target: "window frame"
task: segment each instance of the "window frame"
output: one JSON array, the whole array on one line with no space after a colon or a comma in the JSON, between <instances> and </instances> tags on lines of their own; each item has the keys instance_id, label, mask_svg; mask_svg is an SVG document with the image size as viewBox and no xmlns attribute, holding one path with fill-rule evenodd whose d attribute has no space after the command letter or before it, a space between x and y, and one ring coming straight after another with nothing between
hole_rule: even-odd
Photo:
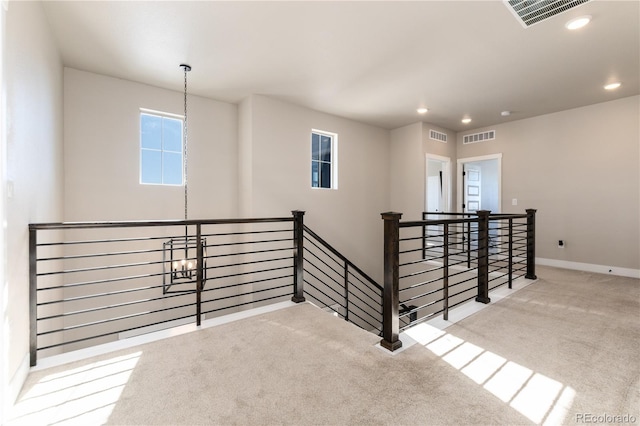
<instances>
[{"instance_id":1,"label":"window frame","mask_svg":"<svg viewBox=\"0 0 640 426\"><path fill-rule=\"evenodd\" d=\"M311 187L312 189L327 190L338 190L338 133L315 129L311 129L310 138L310 160L311 158L310 167ZM314 159L313 144L314 133L320 137L324 136L330 138L330 161L323 161L320 159ZM326 187L320 186L321 182L321 167L318 166L319 175L317 180L318 182L318 186L314 186L313 172L313 166L316 162L319 164L329 164L330 170L330 186Z\"/></svg>"},{"instance_id":2,"label":"window frame","mask_svg":"<svg viewBox=\"0 0 640 426\"><path fill-rule=\"evenodd\" d=\"M185 182L184 169L184 116L140 107L139 116L139 184L144 185L169 186L177 187L184 186ZM162 119L170 119L180 121L180 151L164 149L164 139L161 135L161 145L160 149L147 148L143 147L143 142L142 119L143 115L158 117ZM159 152L161 156L160 171L161 182L143 182L143 151ZM180 154L180 183L164 183L164 153Z\"/></svg>"}]
</instances>

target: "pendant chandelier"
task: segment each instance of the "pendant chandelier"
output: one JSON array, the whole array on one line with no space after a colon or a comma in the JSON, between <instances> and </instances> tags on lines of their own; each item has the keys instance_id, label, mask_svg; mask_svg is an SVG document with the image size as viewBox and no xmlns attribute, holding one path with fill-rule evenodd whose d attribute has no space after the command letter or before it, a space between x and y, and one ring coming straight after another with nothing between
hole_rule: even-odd
<instances>
[{"instance_id":1,"label":"pendant chandelier","mask_svg":"<svg viewBox=\"0 0 640 426\"><path fill-rule=\"evenodd\" d=\"M189 237L188 227L185 223L184 236L172 238L163 243L163 294L182 292L194 292L197 284L197 268L202 267L202 289L206 280L206 239L201 238L201 244L203 251L203 265L197 265L197 237ZM188 145L187 72L191 71L191 66L182 63L180 67L184 72L184 110L183 133L183 168L184 190L184 221L188 220Z\"/></svg>"}]
</instances>

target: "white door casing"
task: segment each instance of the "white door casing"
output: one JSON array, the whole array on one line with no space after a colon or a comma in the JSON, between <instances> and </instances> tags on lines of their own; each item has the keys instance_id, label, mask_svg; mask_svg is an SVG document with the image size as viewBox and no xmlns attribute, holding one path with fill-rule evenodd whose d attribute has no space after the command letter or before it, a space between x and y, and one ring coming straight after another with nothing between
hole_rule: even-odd
<instances>
[{"instance_id":1,"label":"white door casing","mask_svg":"<svg viewBox=\"0 0 640 426\"><path fill-rule=\"evenodd\" d=\"M451 162L450 158L431 154L426 154L425 169L425 201L424 205L425 211L440 212L447 212L451 211Z\"/></svg>"}]
</instances>

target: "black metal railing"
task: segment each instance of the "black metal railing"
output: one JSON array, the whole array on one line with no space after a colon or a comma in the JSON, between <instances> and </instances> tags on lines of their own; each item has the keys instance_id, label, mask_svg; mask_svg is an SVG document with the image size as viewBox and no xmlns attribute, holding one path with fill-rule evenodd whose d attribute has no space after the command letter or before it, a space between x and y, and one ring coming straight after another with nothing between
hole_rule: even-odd
<instances>
[{"instance_id":1,"label":"black metal railing","mask_svg":"<svg viewBox=\"0 0 640 426\"><path fill-rule=\"evenodd\" d=\"M384 287L378 284L358 267L304 224L304 211L293 211L291 217L275 218L173 221L65 223L33 224L29 226L30 274L31 364L35 365L39 353L50 355L112 341L133 335L193 322L199 325L203 319L290 299L295 302L310 301L363 328L383 336L382 345L393 351L402 345L398 339L400 330L442 313L446 319L450 308L473 298L484 303L489 303L489 290L512 281L526 272L526 278L535 278L535 210L528 210L526 215L492 215L481 210L476 215L400 222L400 213L384 213Z\"/></svg>"},{"instance_id":2,"label":"black metal railing","mask_svg":"<svg viewBox=\"0 0 640 426\"><path fill-rule=\"evenodd\" d=\"M305 295L315 304L364 329L377 334L381 334L382 314L382 287L342 254L305 225L304 230L304 275Z\"/></svg>"},{"instance_id":3,"label":"black metal railing","mask_svg":"<svg viewBox=\"0 0 640 426\"><path fill-rule=\"evenodd\" d=\"M392 351L402 346L398 334L406 328L441 314L447 321L449 309L473 299L482 303L490 303L489 291L503 285L508 285L511 289L513 280L524 275L527 279L535 279L535 210L531 209L525 214L499 214L491 215L489 211L479 211L475 214L443 213L424 213L422 221L400 222L401 214L392 212L382 214L384 221L385 249L384 260L383 336L382 345Z\"/></svg>"},{"instance_id":4,"label":"black metal railing","mask_svg":"<svg viewBox=\"0 0 640 426\"><path fill-rule=\"evenodd\" d=\"M304 225L304 211L293 211L291 217L277 218L173 221L65 223L33 224L29 225L30 263L30 341L31 365L35 365L39 354L47 356L113 341L139 334L189 323L200 325L202 320L291 299L295 302L310 301L369 331L380 334L382 320L381 307L382 287L344 256Z\"/></svg>"},{"instance_id":5,"label":"black metal railing","mask_svg":"<svg viewBox=\"0 0 640 426\"><path fill-rule=\"evenodd\" d=\"M296 236L299 212L294 212L292 217L278 218L213 220L31 224L29 228L30 268L31 364L35 365L38 354L50 355L108 342L135 334L192 322L199 325L203 319L286 300L302 291L296 269Z\"/></svg>"}]
</instances>

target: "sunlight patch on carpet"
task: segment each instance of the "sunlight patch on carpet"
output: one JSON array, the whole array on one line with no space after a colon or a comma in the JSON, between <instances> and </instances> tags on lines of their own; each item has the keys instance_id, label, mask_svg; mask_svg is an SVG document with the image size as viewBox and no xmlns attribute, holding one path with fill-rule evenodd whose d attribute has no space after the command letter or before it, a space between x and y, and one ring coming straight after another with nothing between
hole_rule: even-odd
<instances>
[{"instance_id":1,"label":"sunlight patch on carpet","mask_svg":"<svg viewBox=\"0 0 640 426\"><path fill-rule=\"evenodd\" d=\"M489 392L536 424L562 424L565 420L576 394L574 389L546 376L450 334L426 323L422 323L405 331L408 336L426 348Z\"/></svg>"},{"instance_id":2,"label":"sunlight patch on carpet","mask_svg":"<svg viewBox=\"0 0 640 426\"><path fill-rule=\"evenodd\" d=\"M23 393L15 405L10 425L57 424L105 424L109 418L143 352L137 352L85 365L81 367L45 376Z\"/></svg>"}]
</instances>

